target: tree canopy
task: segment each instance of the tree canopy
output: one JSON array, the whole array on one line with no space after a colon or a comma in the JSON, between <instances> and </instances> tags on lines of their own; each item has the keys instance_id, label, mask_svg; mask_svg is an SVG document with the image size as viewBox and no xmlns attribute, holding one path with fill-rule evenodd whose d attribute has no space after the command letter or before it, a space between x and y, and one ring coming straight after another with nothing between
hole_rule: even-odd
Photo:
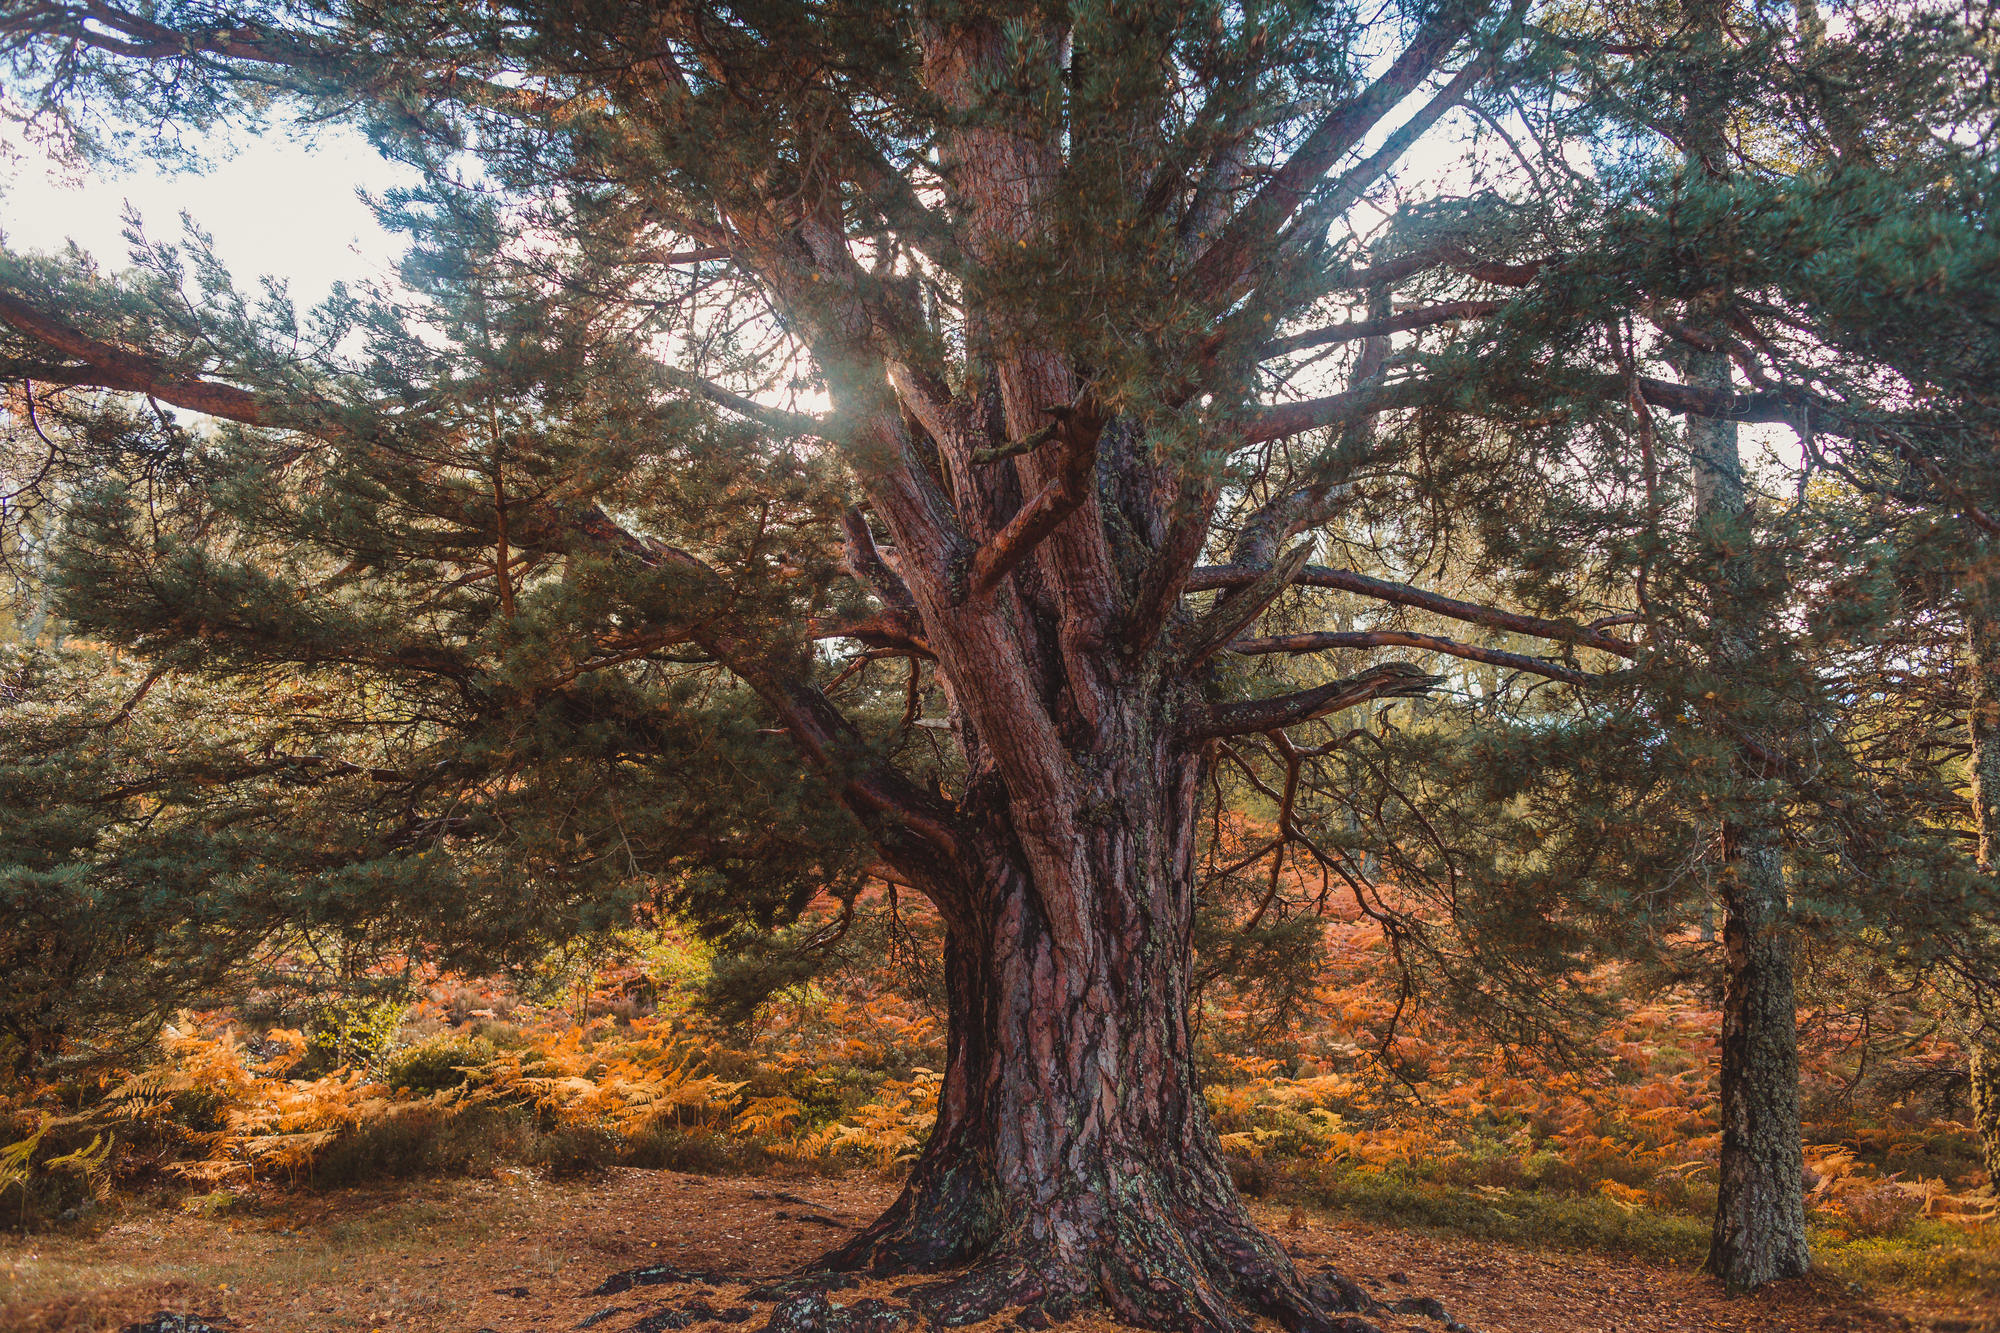
<instances>
[{"instance_id":1,"label":"tree canopy","mask_svg":"<svg viewBox=\"0 0 2000 1333\"><path fill-rule=\"evenodd\" d=\"M201 849L177 869L247 934L298 921L484 958L612 921L647 894L735 942L792 918L818 890L883 878L929 897L943 918L952 1046L935 1134L901 1201L829 1267L955 1272L923 1299L948 1321L1023 1305L1043 1320L1098 1306L1150 1327L1235 1327L1249 1310L1299 1329L1337 1327L1353 1293L1307 1282L1239 1207L1194 1084L1187 1016L1204 813L1226 772L1277 806L1275 860L1303 855L1395 925L1410 975L1524 1033L1550 1025L1549 997L1609 953L1665 959L1722 900L1732 1013L1790 1022L1790 938L1811 929L1985 984L1992 881L1966 859L1937 626L1994 527L1994 37L1983 16L1930 7L1632 3L1591 12L1517 3L498 5L58 5L0 6L9 94L26 123L82 156L143 149L200 160L213 137L281 121L352 120L426 181L378 203L413 244L397 279L299 312L278 283L244 292L198 231L171 245L135 232L132 267L107 273L75 253L0 259L0 362L22 430L3 549L32 565L64 629L147 664L126 718L162 677L232 690L229 728L166 740L120 761L147 774L81 792L102 835L55 830L16 858L31 866L177 831ZM1798 440L1797 492L1772 494L1738 450L1741 425ZM1395 872L1393 895L1355 873L1342 849L1370 839Z\"/></svg>"}]
</instances>

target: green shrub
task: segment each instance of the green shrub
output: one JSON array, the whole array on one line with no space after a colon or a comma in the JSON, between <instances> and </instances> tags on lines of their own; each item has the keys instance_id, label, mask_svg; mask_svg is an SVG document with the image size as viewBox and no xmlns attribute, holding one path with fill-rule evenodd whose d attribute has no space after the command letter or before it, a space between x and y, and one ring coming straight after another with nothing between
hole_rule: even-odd
<instances>
[{"instance_id":1,"label":"green shrub","mask_svg":"<svg viewBox=\"0 0 2000 1333\"><path fill-rule=\"evenodd\" d=\"M780 1160L762 1145L698 1129L690 1129L662 1123L643 1130L625 1142L621 1159L625 1165L649 1170L673 1170L691 1174L763 1174Z\"/></svg>"},{"instance_id":2,"label":"green shrub","mask_svg":"<svg viewBox=\"0 0 2000 1333\"><path fill-rule=\"evenodd\" d=\"M484 1065L499 1057L499 1047L487 1037L456 1034L446 1034L415 1044L389 1056L384 1065L382 1081L392 1088L407 1089L413 1093L424 1094L461 1086L467 1081L465 1068Z\"/></svg>"},{"instance_id":3,"label":"green shrub","mask_svg":"<svg viewBox=\"0 0 2000 1333\"><path fill-rule=\"evenodd\" d=\"M314 1009L307 1025L307 1040L313 1063L323 1068L346 1067L365 1069L376 1068L391 1045L409 1007L400 1000L352 996L328 997Z\"/></svg>"},{"instance_id":4,"label":"green shrub","mask_svg":"<svg viewBox=\"0 0 2000 1333\"><path fill-rule=\"evenodd\" d=\"M1842 1279L1876 1285L1984 1292L2000 1291L2000 1249L1982 1234L1922 1217L1907 1220L1891 1235L1843 1240L1823 1233L1813 1237L1816 1262L1828 1273Z\"/></svg>"}]
</instances>

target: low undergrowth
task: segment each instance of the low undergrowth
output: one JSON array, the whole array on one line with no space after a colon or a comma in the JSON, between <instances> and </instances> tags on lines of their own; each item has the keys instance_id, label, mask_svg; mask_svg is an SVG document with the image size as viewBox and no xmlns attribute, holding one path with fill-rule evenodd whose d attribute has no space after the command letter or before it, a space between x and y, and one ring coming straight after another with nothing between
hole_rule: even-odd
<instances>
[{"instance_id":1,"label":"low undergrowth","mask_svg":"<svg viewBox=\"0 0 2000 1333\"><path fill-rule=\"evenodd\" d=\"M556 1179L623 1166L718 1174L899 1172L920 1146L933 1114L943 1026L919 995L866 972L795 986L759 1008L751 1026L724 1026L699 1001L707 976L678 943L592 966L536 1002L513 987L438 980L393 1011L342 1013L367 1040L281 1024L287 1015L255 1005L179 1018L148 1062L10 1090L0 1099L0 1226L88 1226L134 1196L210 1213L260 1195L517 1169ZM1717 1140L1712 1111L1716 1015L1695 994L1657 993L1599 1036L1590 1058L1560 1064L1495 1046L1439 1020L1396 1019L1378 933L1358 921L1329 926L1333 957L1308 1018L1277 1038L1250 1030L1253 1009L1219 988L1204 998L1204 1072L1210 1111L1246 1193L1376 1222L1503 1241L1607 1251L1672 1264L1698 1264L1705 1248ZM1947 1103L1858 1079L1836 1041L1807 1044L1808 1176L1816 1250L1829 1272L1858 1282L1955 1287L2000 1281L2000 1213L1967 1129ZM1941 1067L1953 1052L1924 1051Z\"/></svg>"},{"instance_id":2,"label":"low undergrowth","mask_svg":"<svg viewBox=\"0 0 2000 1333\"><path fill-rule=\"evenodd\" d=\"M1628 1257L1683 1268L1701 1265L1708 1249L1710 1220L1704 1211L1633 1208L1604 1196L1545 1189L1475 1188L1396 1173L1307 1170L1263 1185L1267 1198L1304 1204L1324 1213L1382 1225L1540 1248L1552 1247ZM2000 1239L1991 1230L1919 1217L1906 1218L1882 1234L1858 1236L1828 1221L1822 1210L1810 1230L1815 1261L1824 1276L1868 1286L1955 1292L1989 1292L2000 1288Z\"/></svg>"},{"instance_id":3,"label":"low undergrowth","mask_svg":"<svg viewBox=\"0 0 2000 1333\"><path fill-rule=\"evenodd\" d=\"M643 1008L626 999L634 968L604 968L554 1004L532 1004L495 986L470 995L456 983L403 1010L404 1020L366 1063L327 1065L328 1043L301 1029L249 1026L238 1011L184 1015L163 1034L155 1057L136 1070L100 1070L88 1077L15 1088L0 1100L0 1221L25 1228L87 1222L126 1195L182 1191L192 1209L215 1209L233 1197L269 1190L309 1190L522 1167L558 1178L622 1166L733 1174L897 1169L914 1155L932 1120L940 1043L932 1020L907 1006L823 994L794 997L784 1018L753 1034L724 1028L702 1015L691 986L671 988Z\"/></svg>"}]
</instances>

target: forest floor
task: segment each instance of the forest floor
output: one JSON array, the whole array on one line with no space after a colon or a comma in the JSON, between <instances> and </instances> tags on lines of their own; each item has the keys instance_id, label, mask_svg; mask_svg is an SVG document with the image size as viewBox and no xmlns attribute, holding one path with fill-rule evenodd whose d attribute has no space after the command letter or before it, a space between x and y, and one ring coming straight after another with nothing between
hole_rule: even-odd
<instances>
[{"instance_id":1,"label":"forest floor","mask_svg":"<svg viewBox=\"0 0 2000 1333\"><path fill-rule=\"evenodd\" d=\"M92 1233L0 1236L0 1329L7 1333L99 1333L143 1323L160 1311L196 1315L233 1333L335 1333L344 1330L407 1330L413 1333L556 1333L584 1326L624 1333L653 1313L698 1294L740 1322L689 1326L738 1333L761 1326L764 1307L744 1299L753 1279L782 1273L847 1235L891 1201L896 1187L875 1177L781 1181L620 1169L599 1178L550 1181L524 1171L340 1191L256 1193L217 1210L127 1205ZM1980 1299L1867 1291L1830 1278L1776 1285L1735 1299L1695 1272L1599 1255L1530 1249L1354 1222L1296 1209L1259 1207L1259 1216L1309 1270L1332 1266L1387 1302L1411 1296L1436 1297L1454 1319L1480 1333L1830 1333L1834 1330L1933 1330L1937 1333L2000 1333L2000 1291ZM706 1288L635 1287L612 1295L587 1295L611 1274L653 1264L718 1275ZM1438 1331L1438 1322L1404 1315L1377 1319L1385 1329ZM835 1296L840 1304L876 1293L864 1286ZM1105 1325L1080 1320L1074 1333L1104 1333Z\"/></svg>"}]
</instances>

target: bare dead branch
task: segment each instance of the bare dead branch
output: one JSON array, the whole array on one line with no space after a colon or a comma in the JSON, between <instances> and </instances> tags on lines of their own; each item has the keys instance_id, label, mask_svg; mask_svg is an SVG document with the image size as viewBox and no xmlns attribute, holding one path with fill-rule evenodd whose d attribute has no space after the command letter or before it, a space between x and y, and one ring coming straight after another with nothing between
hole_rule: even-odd
<instances>
[{"instance_id":1,"label":"bare dead branch","mask_svg":"<svg viewBox=\"0 0 2000 1333\"><path fill-rule=\"evenodd\" d=\"M1198 665L1225 646L1289 586L1310 557L1314 545L1307 541L1270 563L1260 578L1231 587L1186 635L1183 659L1189 666Z\"/></svg>"},{"instance_id":2,"label":"bare dead branch","mask_svg":"<svg viewBox=\"0 0 2000 1333\"><path fill-rule=\"evenodd\" d=\"M1134 657L1150 649L1169 623L1170 611L1184 591L1185 581L1206 541L1214 508L1220 495L1220 476L1212 472L1206 472L1185 481L1162 542L1153 554L1139 582L1126 617L1125 652Z\"/></svg>"},{"instance_id":3,"label":"bare dead branch","mask_svg":"<svg viewBox=\"0 0 2000 1333\"><path fill-rule=\"evenodd\" d=\"M1001 580L1089 498L1097 441L1105 422L1086 389L1076 403L1059 411L1057 443L1062 450L1062 464L1048 482L1022 506L1008 524L973 554L966 580L965 601L989 594Z\"/></svg>"}]
</instances>

